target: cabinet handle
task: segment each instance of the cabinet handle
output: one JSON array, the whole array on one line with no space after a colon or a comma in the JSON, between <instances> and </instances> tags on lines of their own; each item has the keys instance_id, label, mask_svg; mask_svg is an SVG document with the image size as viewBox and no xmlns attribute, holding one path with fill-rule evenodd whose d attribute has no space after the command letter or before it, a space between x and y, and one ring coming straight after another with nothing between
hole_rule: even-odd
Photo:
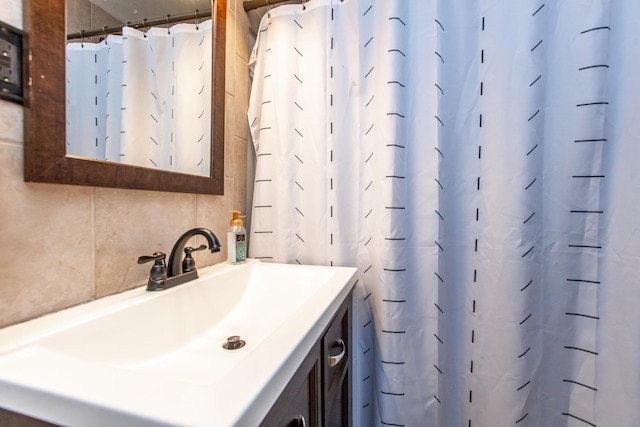
<instances>
[{"instance_id":1,"label":"cabinet handle","mask_svg":"<svg viewBox=\"0 0 640 427\"><path fill-rule=\"evenodd\" d=\"M295 419L294 420L294 424L293 422L294 427L306 427L306 421L303 415L297 415Z\"/></svg>"},{"instance_id":2,"label":"cabinet handle","mask_svg":"<svg viewBox=\"0 0 640 427\"><path fill-rule=\"evenodd\" d=\"M336 366L342 359L345 356L346 352L346 346L343 340L341 339L340 339L336 342L341 346L342 350L338 355L329 357L329 366L332 367Z\"/></svg>"}]
</instances>

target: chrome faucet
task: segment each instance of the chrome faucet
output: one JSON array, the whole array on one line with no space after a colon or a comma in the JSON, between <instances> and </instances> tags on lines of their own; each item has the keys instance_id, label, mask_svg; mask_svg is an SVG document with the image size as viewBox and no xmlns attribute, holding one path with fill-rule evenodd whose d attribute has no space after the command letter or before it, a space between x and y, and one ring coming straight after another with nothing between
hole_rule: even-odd
<instances>
[{"instance_id":1,"label":"chrome faucet","mask_svg":"<svg viewBox=\"0 0 640 427\"><path fill-rule=\"evenodd\" d=\"M142 256L138 258L138 264L154 261L154 264L151 269L147 287L147 291L154 291L163 290L199 278L195 267L195 263L192 257L192 252L208 249L213 253L220 251L221 247L220 242L213 232L206 228L195 228L186 232L178 239L173 248L168 261L168 269L165 263L166 254L158 251L151 256ZM208 245L202 245L196 248L186 246L189 239L196 235L203 235L207 240ZM181 253L185 254L184 259L181 259Z\"/></svg>"}]
</instances>

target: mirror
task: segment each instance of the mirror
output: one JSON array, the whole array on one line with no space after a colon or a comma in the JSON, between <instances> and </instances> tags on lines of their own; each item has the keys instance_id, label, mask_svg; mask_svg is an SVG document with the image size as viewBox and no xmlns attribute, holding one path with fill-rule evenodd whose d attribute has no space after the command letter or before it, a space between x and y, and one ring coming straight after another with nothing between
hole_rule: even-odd
<instances>
[{"instance_id":1,"label":"mirror","mask_svg":"<svg viewBox=\"0 0 640 427\"><path fill-rule=\"evenodd\" d=\"M199 176L85 158L66 154L65 83L65 69L66 21L64 0L23 0L24 21L25 81L29 83L25 87L25 181L176 192L223 195L224 169L225 48L226 18L226 0L213 0L212 15L213 27L212 56L213 60L212 75L210 176Z\"/></svg>"},{"instance_id":2,"label":"mirror","mask_svg":"<svg viewBox=\"0 0 640 427\"><path fill-rule=\"evenodd\" d=\"M66 0L66 23L67 35L66 58L66 133L68 155L210 177L212 52L211 0L136 0L123 2L119 0Z\"/></svg>"}]
</instances>

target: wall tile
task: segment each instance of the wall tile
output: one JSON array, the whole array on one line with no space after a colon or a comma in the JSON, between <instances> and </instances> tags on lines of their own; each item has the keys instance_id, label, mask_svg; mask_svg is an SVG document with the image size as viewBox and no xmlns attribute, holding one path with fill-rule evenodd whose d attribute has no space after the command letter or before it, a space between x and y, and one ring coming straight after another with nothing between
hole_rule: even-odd
<instances>
[{"instance_id":1,"label":"wall tile","mask_svg":"<svg viewBox=\"0 0 640 427\"><path fill-rule=\"evenodd\" d=\"M21 144L24 139L23 124L23 107L18 104L0 99L0 142Z\"/></svg>"},{"instance_id":2,"label":"wall tile","mask_svg":"<svg viewBox=\"0 0 640 427\"><path fill-rule=\"evenodd\" d=\"M234 189L235 189L232 200L233 206L237 206L234 209L244 210L246 208L242 208L245 204L247 182L247 141L238 137L234 137L233 140L234 172Z\"/></svg>"},{"instance_id":3,"label":"wall tile","mask_svg":"<svg viewBox=\"0 0 640 427\"><path fill-rule=\"evenodd\" d=\"M96 188L95 195L96 274L96 296L99 297L125 290L145 283L151 264L137 265L137 257L144 255L151 255L158 250L167 254L167 261L173 245L181 234L190 229L196 227L196 195L189 194Z\"/></svg>"},{"instance_id":4,"label":"wall tile","mask_svg":"<svg viewBox=\"0 0 640 427\"><path fill-rule=\"evenodd\" d=\"M234 94L235 90L235 78L234 67L235 65L234 58L236 54L236 36L237 30L235 13L230 13L227 15L226 26L226 37L225 60L225 89L227 93Z\"/></svg>"},{"instance_id":5,"label":"wall tile","mask_svg":"<svg viewBox=\"0 0 640 427\"><path fill-rule=\"evenodd\" d=\"M85 187L27 183L22 182L23 147L16 145L0 144L0 272L0 326L11 324L89 300L93 297L93 253L91 208L92 188Z\"/></svg>"},{"instance_id":6,"label":"wall tile","mask_svg":"<svg viewBox=\"0 0 640 427\"><path fill-rule=\"evenodd\" d=\"M89 30L93 29L91 19L91 3L87 0L68 0L65 4L65 8L67 19L66 25L67 33L74 33L83 30Z\"/></svg>"},{"instance_id":7,"label":"wall tile","mask_svg":"<svg viewBox=\"0 0 640 427\"><path fill-rule=\"evenodd\" d=\"M126 24L125 22L121 22L117 19L108 13L100 7L93 3L89 3L91 4L91 18L90 29L99 29L104 27L105 25L109 27L114 26L118 26Z\"/></svg>"},{"instance_id":8,"label":"wall tile","mask_svg":"<svg viewBox=\"0 0 640 427\"><path fill-rule=\"evenodd\" d=\"M236 126L236 115L234 111L235 97L227 93L225 96L225 172L224 174L225 178L231 178L233 175L233 168L234 168L232 151L229 149L232 141Z\"/></svg>"},{"instance_id":9,"label":"wall tile","mask_svg":"<svg viewBox=\"0 0 640 427\"><path fill-rule=\"evenodd\" d=\"M233 125L234 135L246 140L249 138L249 130L247 114L249 103L249 86L250 82L248 65L243 59L236 55L235 60L235 67L234 69L237 88L234 97L234 102L232 110L234 117Z\"/></svg>"},{"instance_id":10,"label":"wall tile","mask_svg":"<svg viewBox=\"0 0 640 427\"><path fill-rule=\"evenodd\" d=\"M250 49L253 47L249 45L249 32L250 24L249 19L246 13L242 7L241 10L236 12L237 28L238 26L236 45L236 53L247 63L249 59Z\"/></svg>"}]
</instances>

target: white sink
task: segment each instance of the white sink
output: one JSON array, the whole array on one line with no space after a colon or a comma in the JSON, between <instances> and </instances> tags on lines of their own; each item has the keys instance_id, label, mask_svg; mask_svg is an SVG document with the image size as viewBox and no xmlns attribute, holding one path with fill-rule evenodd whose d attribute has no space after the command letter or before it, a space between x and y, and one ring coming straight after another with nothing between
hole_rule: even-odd
<instances>
[{"instance_id":1,"label":"white sink","mask_svg":"<svg viewBox=\"0 0 640 427\"><path fill-rule=\"evenodd\" d=\"M200 279L164 291L148 292L140 288L0 330L0 407L57 423L68 425L197 425L210 426L257 425L269 408L355 283L355 269L271 264L251 260L240 266L218 265L200 270ZM222 347L227 338L238 334L247 345L239 349L227 350Z\"/></svg>"}]
</instances>

